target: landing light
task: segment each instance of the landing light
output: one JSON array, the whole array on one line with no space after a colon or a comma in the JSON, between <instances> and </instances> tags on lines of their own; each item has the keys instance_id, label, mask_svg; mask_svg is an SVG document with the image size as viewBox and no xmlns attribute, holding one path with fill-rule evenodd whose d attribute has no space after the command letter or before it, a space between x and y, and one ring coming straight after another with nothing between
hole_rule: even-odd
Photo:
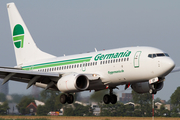
<instances>
[{"instance_id":1,"label":"landing light","mask_svg":"<svg viewBox=\"0 0 180 120\"><path fill-rule=\"evenodd\" d=\"M91 76L95 77L98 75L94 74Z\"/></svg>"}]
</instances>

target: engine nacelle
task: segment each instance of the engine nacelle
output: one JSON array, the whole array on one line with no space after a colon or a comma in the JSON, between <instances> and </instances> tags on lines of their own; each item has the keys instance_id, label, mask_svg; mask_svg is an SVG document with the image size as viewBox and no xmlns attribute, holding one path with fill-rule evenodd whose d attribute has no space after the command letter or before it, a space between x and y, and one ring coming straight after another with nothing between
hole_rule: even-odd
<instances>
[{"instance_id":1,"label":"engine nacelle","mask_svg":"<svg viewBox=\"0 0 180 120\"><path fill-rule=\"evenodd\" d=\"M152 89L152 85L150 84L148 83L150 82L142 82L138 83L135 83L131 85L131 88L136 92L141 94L142 93L149 93L150 89ZM154 87L156 90L157 91L161 90L163 87L164 83L162 82L158 82L160 83L156 83L155 82Z\"/></svg>"},{"instance_id":2,"label":"engine nacelle","mask_svg":"<svg viewBox=\"0 0 180 120\"><path fill-rule=\"evenodd\" d=\"M60 91L69 93L72 92L76 92L86 90L89 86L89 82L88 78L84 75L79 74L75 73L71 73L73 74L66 75L60 78L57 83L57 86Z\"/></svg>"}]
</instances>

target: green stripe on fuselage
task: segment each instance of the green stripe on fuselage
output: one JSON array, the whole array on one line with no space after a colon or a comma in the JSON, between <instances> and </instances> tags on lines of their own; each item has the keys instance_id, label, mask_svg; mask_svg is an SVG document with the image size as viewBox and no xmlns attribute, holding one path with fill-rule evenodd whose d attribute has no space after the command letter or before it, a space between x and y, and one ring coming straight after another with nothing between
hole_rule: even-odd
<instances>
[{"instance_id":1,"label":"green stripe on fuselage","mask_svg":"<svg viewBox=\"0 0 180 120\"><path fill-rule=\"evenodd\" d=\"M85 58L80 58L67 60L59 61L51 62L38 64L26 66L23 66L22 69L25 70L40 69L50 67L52 67L64 65L75 64L79 63L88 62L90 61L92 57L83 57Z\"/></svg>"}]
</instances>

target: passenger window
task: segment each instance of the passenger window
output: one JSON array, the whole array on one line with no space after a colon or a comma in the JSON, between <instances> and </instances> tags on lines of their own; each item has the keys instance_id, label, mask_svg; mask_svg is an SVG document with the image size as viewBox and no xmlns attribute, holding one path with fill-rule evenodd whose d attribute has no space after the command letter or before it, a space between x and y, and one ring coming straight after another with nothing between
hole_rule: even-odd
<instances>
[{"instance_id":1,"label":"passenger window","mask_svg":"<svg viewBox=\"0 0 180 120\"><path fill-rule=\"evenodd\" d=\"M106 59L106 63L107 65L107 61Z\"/></svg>"},{"instance_id":2,"label":"passenger window","mask_svg":"<svg viewBox=\"0 0 180 120\"><path fill-rule=\"evenodd\" d=\"M82 64L80 64L80 67L82 67Z\"/></svg>"},{"instance_id":3,"label":"passenger window","mask_svg":"<svg viewBox=\"0 0 180 120\"><path fill-rule=\"evenodd\" d=\"M122 57L121 62L123 62L123 58Z\"/></svg>"},{"instance_id":4,"label":"passenger window","mask_svg":"<svg viewBox=\"0 0 180 120\"><path fill-rule=\"evenodd\" d=\"M124 58L124 61L126 61L126 58Z\"/></svg>"},{"instance_id":5,"label":"passenger window","mask_svg":"<svg viewBox=\"0 0 180 120\"><path fill-rule=\"evenodd\" d=\"M129 61L129 58L127 58L127 61Z\"/></svg>"},{"instance_id":6,"label":"passenger window","mask_svg":"<svg viewBox=\"0 0 180 120\"><path fill-rule=\"evenodd\" d=\"M102 61L99 63L102 64Z\"/></svg>"},{"instance_id":7,"label":"passenger window","mask_svg":"<svg viewBox=\"0 0 180 120\"><path fill-rule=\"evenodd\" d=\"M113 63L115 63L115 59L114 58Z\"/></svg>"},{"instance_id":8,"label":"passenger window","mask_svg":"<svg viewBox=\"0 0 180 120\"><path fill-rule=\"evenodd\" d=\"M68 65L67 68L68 70Z\"/></svg>"},{"instance_id":9,"label":"passenger window","mask_svg":"<svg viewBox=\"0 0 180 120\"><path fill-rule=\"evenodd\" d=\"M118 59L116 59L116 62L118 62Z\"/></svg>"},{"instance_id":10,"label":"passenger window","mask_svg":"<svg viewBox=\"0 0 180 120\"><path fill-rule=\"evenodd\" d=\"M121 60L122 59L119 59L119 63Z\"/></svg>"},{"instance_id":11,"label":"passenger window","mask_svg":"<svg viewBox=\"0 0 180 120\"><path fill-rule=\"evenodd\" d=\"M97 62L95 62L95 65L97 65Z\"/></svg>"},{"instance_id":12,"label":"passenger window","mask_svg":"<svg viewBox=\"0 0 180 120\"><path fill-rule=\"evenodd\" d=\"M79 64L77 64L77 69L79 66Z\"/></svg>"}]
</instances>

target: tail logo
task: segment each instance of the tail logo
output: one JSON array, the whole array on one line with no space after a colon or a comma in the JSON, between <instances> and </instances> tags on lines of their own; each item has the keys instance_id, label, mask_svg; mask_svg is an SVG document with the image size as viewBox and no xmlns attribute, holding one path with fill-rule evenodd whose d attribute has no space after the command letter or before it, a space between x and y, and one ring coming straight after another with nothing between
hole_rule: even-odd
<instances>
[{"instance_id":1,"label":"tail logo","mask_svg":"<svg viewBox=\"0 0 180 120\"><path fill-rule=\"evenodd\" d=\"M24 38L24 31L23 27L19 24L18 24L14 27L13 34L13 40L14 44L16 47L17 48L23 48Z\"/></svg>"}]
</instances>

